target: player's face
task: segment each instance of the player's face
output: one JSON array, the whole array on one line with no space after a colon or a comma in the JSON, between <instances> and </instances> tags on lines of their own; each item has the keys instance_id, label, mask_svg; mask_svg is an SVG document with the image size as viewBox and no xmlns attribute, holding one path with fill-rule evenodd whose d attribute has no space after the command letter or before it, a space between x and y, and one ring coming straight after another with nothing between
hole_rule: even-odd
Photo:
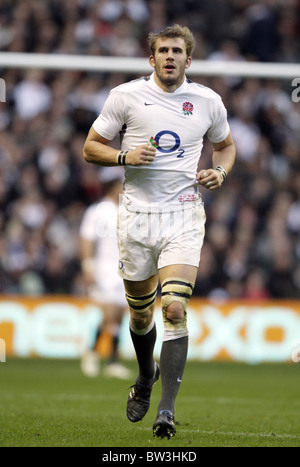
<instances>
[{"instance_id":1,"label":"player's face","mask_svg":"<svg viewBox=\"0 0 300 467\"><path fill-rule=\"evenodd\" d=\"M182 38L167 38L163 39L157 39L156 48L154 55L151 55L149 60L150 64L155 70L155 81L162 89L168 92L174 92L183 82L185 78L185 70L191 65L191 57L187 56L185 43Z\"/></svg>"}]
</instances>

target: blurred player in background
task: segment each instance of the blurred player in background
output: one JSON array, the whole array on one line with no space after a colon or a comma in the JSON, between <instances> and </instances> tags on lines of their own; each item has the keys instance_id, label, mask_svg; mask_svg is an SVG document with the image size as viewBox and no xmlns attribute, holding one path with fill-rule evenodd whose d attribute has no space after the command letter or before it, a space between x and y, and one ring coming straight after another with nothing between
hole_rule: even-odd
<instances>
[{"instance_id":1,"label":"blurred player in background","mask_svg":"<svg viewBox=\"0 0 300 467\"><path fill-rule=\"evenodd\" d=\"M219 95L208 88L194 83L186 78L185 71L191 66L191 56L195 45L193 36L188 28L176 25L158 33L148 35L151 52L149 61L155 72L150 75L112 89L101 113L91 128L84 146L85 161L101 165L125 165L124 197L119 209L118 239L120 256L119 272L124 281L127 299L130 309L130 331L139 367L139 373L127 400L127 416L130 421L136 422L142 419L149 409L151 392L161 373L162 392L153 429L154 436L171 438L176 432L174 417L175 401L182 379L188 352L187 306L193 291L204 237L205 213L198 184L212 191L220 188L233 165L235 157L235 149L227 119L227 113ZM164 326L164 333L159 365L154 361L153 352L156 339L156 327L153 316L158 280L161 284L161 301ZM212 167L197 172L198 163L205 134L212 143ZM122 136L121 150L112 149L108 144L120 132Z\"/></svg>"},{"instance_id":2,"label":"blurred player in background","mask_svg":"<svg viewBox=\"0 0 300 467\"><path fill-rule=\"evenodd\" d=\"M118 259L117 234L117 215L119 199L122 189L124 173L124 169L104 168L100 170L100 181L103 187L104 195L100 203L95 203L86 209L80 226L79 241L82 270L89 297L100 305L103 315L103 320L97 330L92 346L83 355L81 361L81 369L87 376L94 377L99 374L100 365L98 344L104 333L111 335L111 352L107 364L103 370L104 375L125 379L131 378L131 371L118 362L118 349L121 326L124 314L128 307L124 292L123 282L117 272Z\"/></svg>"}]
</instances>

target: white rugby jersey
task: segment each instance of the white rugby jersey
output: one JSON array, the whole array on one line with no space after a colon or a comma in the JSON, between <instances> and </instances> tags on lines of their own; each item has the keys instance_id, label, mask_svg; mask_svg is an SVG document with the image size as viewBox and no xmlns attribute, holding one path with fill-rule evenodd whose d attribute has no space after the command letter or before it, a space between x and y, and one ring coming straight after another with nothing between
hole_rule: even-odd
<instances>
[{"instance_id":1,"label":"white rugby jersey","mask_svg":"<svg viewBox=\"0 0 300 467\"><path fill-rule=\"evenodd\" d=\"M121 136L121 150L133 150L139 145L147 143L152 136L158 144L155 160L150 165L140 166L125 166L124 194L127 204L147 208L158 204L163 205L196 199L198 192L198 185L196 179L197 167L203 145L203 138L206 133L211 142L217 143L222 141L228 136L229 130L226 110L219 95L210 89L186 79L181 86L172 93L165 92L154 82L154 74L129 82L112 89L101 113L92 125L95 131L103 137L112 141L119 132Z\"/></svg>"},{"instance_id":2,"label":"white rugby jersey","mask_svg":"<svg viewBox=\"0 0 300 467\"><path fill-rule=\"evenodd\" d=\"M95 271L95 278L97 282L101 284L105 278L109 278L112 281L119 281L120 279L117 273L117 266L119 258L119 255L117 243L117 217L118 207L114 202L107 198L103 198L102 202L93 204L87 208L82 219L79 230L80 237L95 243L96 247L95 252L95 262L96 266Z\"/></svg>"}]
</instances>

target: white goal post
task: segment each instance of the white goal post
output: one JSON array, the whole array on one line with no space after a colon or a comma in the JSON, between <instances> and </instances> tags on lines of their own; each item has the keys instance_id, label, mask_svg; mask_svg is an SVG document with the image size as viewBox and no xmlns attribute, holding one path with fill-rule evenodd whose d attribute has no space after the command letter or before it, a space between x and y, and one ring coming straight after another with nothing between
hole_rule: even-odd
<instances>
[{"instance_id":1,"label":"white goal post","mask_svg":"<svg viewBox=\"0 0 300 467\"><path fill-rule=\"evenodd\" d=\"M93 56L58 54L49 54L5 52L0 52L0 68L42 69L51 70L78 70L100 72L116 72L133 73L137 74L148 73L152 70L146 58ZM235 76L253 78L285 79L300 78L300 65L296 63L269 63L238 61L193 60L190 68L186 74L190 76Z\"/></svg>"}]
</instances>

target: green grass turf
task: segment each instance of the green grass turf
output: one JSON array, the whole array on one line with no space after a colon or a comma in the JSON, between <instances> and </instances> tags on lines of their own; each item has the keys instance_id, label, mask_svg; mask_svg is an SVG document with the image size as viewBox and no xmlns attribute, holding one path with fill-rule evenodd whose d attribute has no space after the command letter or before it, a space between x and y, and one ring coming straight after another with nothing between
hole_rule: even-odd
<instances>
[{"instance_id":1,"label":"green grass turf","mask_svg":"<svg viewBox=\"0 0 300 467\"><path fill-rule=\"evenodd\" d=\"M177 400L176 417L177 434L172 440L152 438L152 429L161 390L160 380L154 387L149 411L142 421L134 424L127 420L125 411L129 386L135 381L124 381L100 376L94 379L87 378L80 371L78 361L68 360L25 359L9 359L4 363L0 363L0 446L13 447L56 447L146 447L150 449L161 447L175 448L212 447L300 447L299 416L299 366L295 364L263 364L252 366L247 364L214 362L207 363L188 362ZM128 366L136 371L136 362L128 362Z\"/></svg>"}]
</instances>

